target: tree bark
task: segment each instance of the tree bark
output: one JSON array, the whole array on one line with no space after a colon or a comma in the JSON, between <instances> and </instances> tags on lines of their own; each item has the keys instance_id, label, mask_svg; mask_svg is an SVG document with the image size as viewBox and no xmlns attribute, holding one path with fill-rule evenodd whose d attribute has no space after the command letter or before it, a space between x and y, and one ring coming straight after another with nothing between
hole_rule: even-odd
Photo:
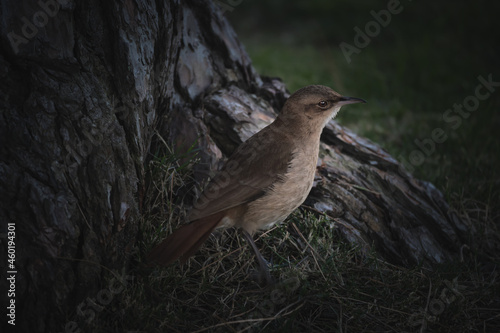
<instances>
[{"instance_id":1,"label":"tree bark","mask_svg":"<svg viewBox=\"0 0 500 333\"><path fill-rule=\"evenodd\" d=\"M200 163L193 168L196 180L206 179L239 144L271 122L288 95L280 80L260 77L217 4L205 1L96 1L45 0L34 2L8 0L1 3L0 102L0 225L2 235L7 235L8 226L15 226L15 282L16 326L24 331L48 332L68 330L67 316L79 312L92 311L84 300L97 297L103 287L98 283L113 272L123 272L130 260L137 234L144 188L144 165L149 153L153 134L157 130L179 153L195 144L200 150ZM324 131L316 184L306 204L332 217L336 229L349 241L368 247L374 245L379 254L395 263L440 262L452 258L464 241L468 228L450 210L439 191L430 184L416 180L377 145L357 136L332 121ZM8 238L2 237L2 263L7 262Z\"/></svg>"}]
</instances>

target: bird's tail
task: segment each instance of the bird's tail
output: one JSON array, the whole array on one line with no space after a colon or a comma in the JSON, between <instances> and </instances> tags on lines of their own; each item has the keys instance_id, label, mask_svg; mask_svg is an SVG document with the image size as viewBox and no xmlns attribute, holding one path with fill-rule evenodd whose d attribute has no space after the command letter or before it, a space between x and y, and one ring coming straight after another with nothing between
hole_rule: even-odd
<instances>
[{"instance_id":1,"label":"bird's tail","mask_svg":"<svg viewBox=\"0 0 500 333\"><path fill-rule=\"evenodd\" d=\"M220 212L194 221L178 229L165 239L148 254L147 259L148 262L162 265L167 265L180 258L182 263L186 262L188 258L194 254L206 240L219 223L224 216L224 212Z\"/></svg>"}]
</instances>

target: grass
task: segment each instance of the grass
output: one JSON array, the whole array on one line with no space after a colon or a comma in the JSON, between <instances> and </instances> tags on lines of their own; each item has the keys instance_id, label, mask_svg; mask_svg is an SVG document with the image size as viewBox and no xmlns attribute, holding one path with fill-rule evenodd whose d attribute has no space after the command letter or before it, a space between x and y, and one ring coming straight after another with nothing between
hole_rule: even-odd
<instances>
[{"instance_id":1,"label":"grass","mask_svg":"<svg viewBox=\"0 0 500 333\"><path fill-rule=\"evenodd\" d=\"M251 250L235 230L217 231L185 266L175 265L167 268L145 267L142 256L186 219L183 202L190 202L194 183L190 178L190 168L196 161L195 151L188 156L177 156L159 139L159 148L150 163L140 242L137 246L136 264L130 273L136 279L89 323L79 323L80 327L97 332L460 332L500 332L500 284L498 280L499 255L496 240L500 217L500 160L498 135L500 98L497 90L454 130L441 119L445 111L474 93L478 76L492 73L495 81L500 81L497 63L498 43L493 42L496 32L488 24L498 12L491 3L457 1L451 6L443 2L404 2L405 9L348 64L338 46L341 41L353 42L355 26L363 27L371 19L370 10L386 9L387 2L359 1L355 2L317 0L294 2L280 0L271 2L244 1L229 14L259 73L265 75L282 77L291 92L307 84L325 84L345 94L367 99L369 104L349 106L337 118L340 123L380 144L394 156L407 159L417 147L414 141L429 138L434 128L444 128L449 137L412 172L419 178L430 181L443 191L453 208L479 231L478 237L469 249L464 249L462 261L435 266L431 270L420 267L399 267L383 261L374 254L364 255L354 246L341 240L330 220L299 208L286 223L260 235L256 241L264 256L272 261L272 275L278 281L274 287L261 288L252 274L257 267Z\"/></svg>"},{"instance_id":2,"label":"grass","mask_svg":"<svg viewBox=\"0 0 500 333\"><path fill-rule=\"evenodd\" d=\"M500 328L499 311L500 307L498 275L492 262L478 260L479 255L473 251L466 251L463 262L451 263L430 270L419 267L398 267L382 260L374 253L368 255L342 240L335 230L333 222L323 216L314 214L305 209L299 209L289 217L288 222L259 235L256 242L263 254L272 264L271 272L276 281L275 286L261 287L256 278L257 265L250 248L235 229L215 232L198 253L183 266L176 264L169 267L147 267L143 256L166 235L185 221L185 211L180 193L192 192L193 181L190 177L190 170L196 159L196 150L179 157L159 138L159 148L149 163L148 180L140 241L137 245L136 261L128 275L134 277L113 300L88 323L78 320L83 318L75 316L78 326L86 331L103 332L371 332L492 332Z\"/></svg>"}]
</instances>

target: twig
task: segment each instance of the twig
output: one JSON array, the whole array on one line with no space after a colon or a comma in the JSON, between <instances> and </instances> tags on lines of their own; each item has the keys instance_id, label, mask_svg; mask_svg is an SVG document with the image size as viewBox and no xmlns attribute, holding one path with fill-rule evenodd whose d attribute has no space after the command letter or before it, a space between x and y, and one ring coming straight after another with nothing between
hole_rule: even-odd
<instances>
[{"instance_id":1,"label":"twig","mask_svg":"<svg viewBox=\"0 0 500 333\"><path fill-rule=\"evenodd\" d=\"M419 331L420 333L424 333L426 328L426 320L428 309L430 302L430 298L432 290L432 282L430 278L429 279L429 289L426 306L424 312L424 319L422 323L422 325Z\"/></svg>"},{"instance_id":2,"label":"twig","mask_svg":"<svg viewBox=\"0 0 500 333\"><path fill-rule=\"evenodd\" d=\"M301 305L294 309L290 311L280 315L280 313L301 301L301 300L298 301L293 303L283 309L274 316L272 317L263 318L251 319L245 319L233 321L222 323L201 329L201 330L194 331L191 333L198 333L207 331L218 327L230 325L234 324L247 323L252 323L268 321L272 321L288 315L294 312L299 309L303 306L303 302Z\"/></svg>"},{"instance_id":3,"label":"twig","mask_svg":"<svg viewBox=\"0 0 500 333\"><path fill-rule=\"evenodd\" d=\"M327 279L323 273L323 272L316 258L316 256L319 256L324 263L324 258L321 257L309 243L300 231L294 222L291 222L292 225L296 231L303 240L307 245L312 252L313 256L312 256L317 266L319 271L323 277L326 282L327 280Z\"/></svg>"}]
</instances>

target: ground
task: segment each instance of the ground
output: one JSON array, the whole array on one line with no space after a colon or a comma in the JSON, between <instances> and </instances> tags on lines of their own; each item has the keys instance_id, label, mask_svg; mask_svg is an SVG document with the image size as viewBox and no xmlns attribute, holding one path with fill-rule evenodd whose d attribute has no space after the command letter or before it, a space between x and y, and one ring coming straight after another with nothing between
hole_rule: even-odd
<instances>
[{"instance_id":1,"label":"ground","mask_svg":"<svg viewBox=\"0 0 500 333\"><path fill-rule=\"evenodd\" d=\"M141 239L137 246L136 269L128 273L135 279L113 297L113 301L88 323L81 322L97 331L180 332L292 332L500 332L500 293L498 279L499 254L489 246L496 239L500 217L500 156L499 152L500 96L497 85L485 86L482 80L500 82L498 30L493 24L499 6L485 1L472 2L378 1L315 1L233 1L226 14L233 23L258 72L264 75L281 77L291 92L307 84L325 84L346 95L366 99L369 104L352 106L341 111L337 119L342 124L379 144L410 168L416 177L433 182L462 217L472 222L477 230L476 239L463 251L462 260L430 268L394 266L372 255L366 256L339 238L329 220L300 209L291 216L288 223L260 235L255 242L271 262L276 285L262 289L252 273L257 267L249 247L234 229L216 233L188 264L162 268L144 267L143 254L184 220L185 212L178 195L180 189L191 186L189 165L180 165L179 158L165 146L148 165L150 183ZM370 28L369 42L359 43L358 31L366 32ZM446 133L446 139L435 140L434 131L440 128ZM340 44L356 47L357 52L346 55ZM457 113L454 104L467 106L471 111ZM383 21L376 30L376 17ZM392 15L382 18L385 9Z\"/></svg>"}]
</instances>

